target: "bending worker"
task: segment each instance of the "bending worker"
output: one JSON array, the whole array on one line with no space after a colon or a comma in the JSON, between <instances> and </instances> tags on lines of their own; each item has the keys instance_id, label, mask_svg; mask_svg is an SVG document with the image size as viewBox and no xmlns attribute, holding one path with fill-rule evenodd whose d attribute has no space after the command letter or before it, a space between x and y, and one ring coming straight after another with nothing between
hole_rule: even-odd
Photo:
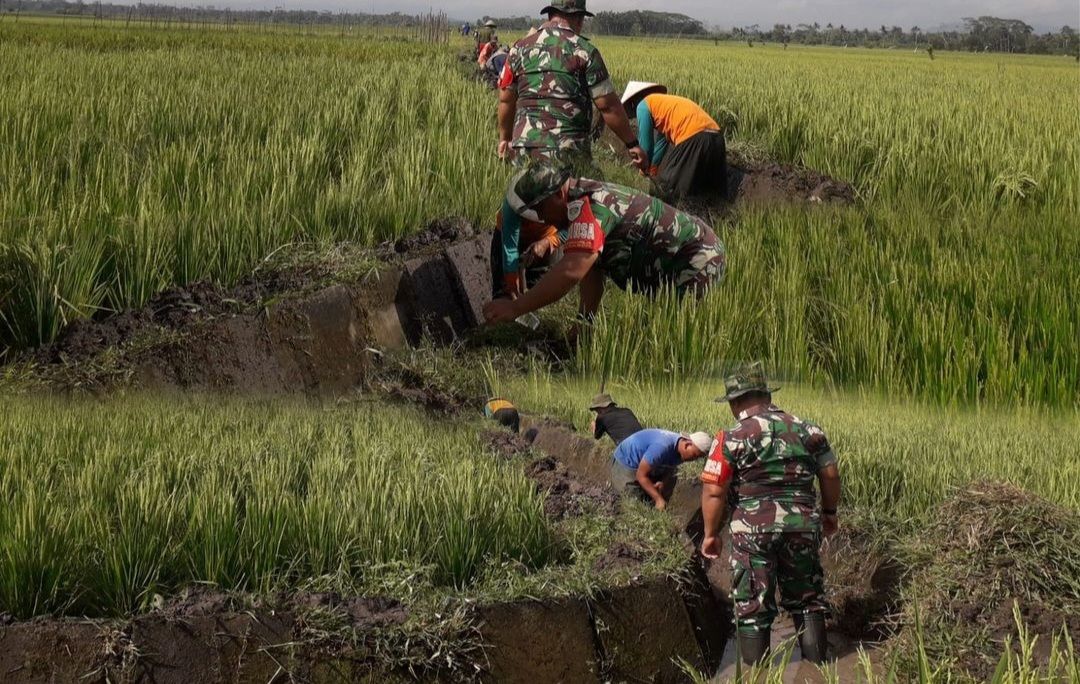
<instances>
[{"instance_id":1,"label":"bending worker","mask_svg":"<svg viewBox=\"0 0 1080 684\"><path fill-rule=\"evenodd\" d=\"M605 434L609 435L615 444L617 446L627 438L643 429L635 414L628 408L619 407L608 394L598 394L593 400L589 409L597 414L592 424L591 429L596 440L601 439Z\"/></svg>"},{"instance_id":2,"label":"bending worker","mask_svg":"<svg viewBox=\"0 0 1080 684\"><path fill-rule=\"evenodd\" d=\"M683 463L702 458L710 449L713 439L705 432L683 434L657 429L649 429L637 432L621 443L615 451L611 466L611 482L616 491L647 502L651 500L657 509L664 510L677 482L677 468Z\"/></svg>"},{"instance_id":3,"label":"bending worker","mask_svg":"<svg viewBox=\"0 0 1080 684\"><path fill-rule=\"evenodd\" d=\"M499 133L498 156L522 167L537 159L580 172L592 164L591 146L592 109L595 104L608 127L623 141L633 164L640 169L645 170L646 159L611 81L607 67L599 51L581 33L585 17L593 16L587 11L585 0L553 0L540 11L549 18L538 30L516 42L512 47L499 80L498 129ZM501 275L508 296L522 292L519 279L521 230L520 217L504 202L501 211L503 219L492 250L501 252ZM523 243L521 247L526 248L535 243Z\"/></svg>"},{"instance_id":4,"label":"bending worker","mask_svg":"<svg viewBox=\"0 0 1080 684\"><path fill-rule=\"evenodd\" d=\"M516 407L508 400L498 397L494 397L485 402L484 411L485 418L491 419L515 433L519 432L520 424L520 416Z\"/></svg>"},{"instance_id":5,"label":"bending worker","mask_svg":"<svg viewBox=\"0 0 1080 684\"><path fill-rule=\"evenodd\" d=\"M727 183L727 169L725 141L719 125L701 106L686 98L668 94L666 86L632 80L625 90L622 101L630 118L637 118L638 139L649 160L648 174L652 177L663 197L678 200L688 197L708 195L725 196Z\"/></svg>"},{"instance_id":6,"label":"bending worker","mask_svg":"<svg viewBox=\"0 0 1080 684\"><path fill-rule=\"evenodd\" d=\"M782 606L794 616L803 658L818 665L825 660L827 646L825 628L826 601L819 552L822 534L829 536L838 529L837 514L841 486L837 460L821 427L785 412L771 401L775 388L768 387L762 365L757 362L724 379L726 394L716 401L727 401L738 424L718 434L703 473L702 511L704 518L703 557L716 558L720 552L720 528L732 501L730 526L734 600L740 652L747 665L768 662L772 623L777 613L775 594L779 588ZM817 479L820 491L820 512L813 482Z\"/></svg>"},{"instance_id":7,"label":"bending worker","mask_svg":"<svg viewBox=\"0 0 1080 684\"><path fill-rule=\"evenodd\" d=\"M721 279L725 269L725 254L721 242L707 223L648 195L623 186L581 178L571 178L569 172L554 167L533 165L516 175L507 192L507 203L523 218L549 223L568 234L562 258L526 293L514 299L496 299L484 306L484 315L488 324L509 321L558 301L577 285L580 290L580 316L589 321L598 309L603 293L605 275L622 289L630 287L639 292L651 293L663 286L672 286L679 295L689 291L699 296Z\"/></svg>"}]
</instances>

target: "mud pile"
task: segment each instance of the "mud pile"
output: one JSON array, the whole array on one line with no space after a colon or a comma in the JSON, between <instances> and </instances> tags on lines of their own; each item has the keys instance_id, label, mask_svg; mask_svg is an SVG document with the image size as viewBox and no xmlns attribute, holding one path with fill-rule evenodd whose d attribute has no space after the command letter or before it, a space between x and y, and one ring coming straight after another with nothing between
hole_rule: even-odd
<instances>
[{"instance_id":1,"label":"mud pile","mask_svg":"<svg viewBox=\"0 0 1080 684\"><path fill-rule=\"evenodd\" d=\"M793 204L810 203L853 204L856 197L854 189L849 183L835 179L817 171L772 161L754 162L739 160L729 165L728 184L728 201L738 204Z\"/></svg>"},{"instance_id":2,"label":"mud pile","mask_svg":"<svg viewBox=\"0 0 1080 684\"><path fill-rule=\"evenodd\" d=\"M1052 504L1009 484L984 482L970 485L935 510L930 524L909 543L908 553L917 569L904 589L905 605L901 618L906 625L914 625L917 604L928 652L933 660L948 659L979 680L986 680L994 673L1005 640L1010 638L1015 651L1019 632L1013 611L1017 611L1030 637L1038 637L1034 657L1036 665L1046 666L1053 637L1066 631L1074 644L1080 640L1080 514Z\"/></svg>"},{"instance_id":3,"label":"mud pile","mask_svg":"<svg viewBox=\"0 0 1080 684\"><path fill-rule=\"evenodd\" d=\"M533 462L526 467L526 475L537 484L538 489L545 495L544 510L548 517L557 520L593 512L613 517L618 511L618 498L614 491L608 486L592 483L572 473L562 462L551 456L545 456Z\"/></svg>"},{"instance_id":4,"label":"mud pile","mask_svg":"<svg viewBox=\"0 0 1080 684\"><path fill-rule=\"evenodd\" d=\"M318 261L302 265L263 269L234 288L223 288L205 281L168 289L154 296L144 307L71 324L56 342L33 353L32 361L48 385L63 390L106 390L116 386L244 392L257 394L338 393L356 386L368 376L380 349L398 348L428 339L445 344L459 339L482 322L482 307L490 295L489 239L475 234L471 226L461 218L436 221L419 233L354 257L374 265L361 276L339 273L333 265ZM417 388L404 383L398 391L408 399Z\"/></svg>"}]
</instances>

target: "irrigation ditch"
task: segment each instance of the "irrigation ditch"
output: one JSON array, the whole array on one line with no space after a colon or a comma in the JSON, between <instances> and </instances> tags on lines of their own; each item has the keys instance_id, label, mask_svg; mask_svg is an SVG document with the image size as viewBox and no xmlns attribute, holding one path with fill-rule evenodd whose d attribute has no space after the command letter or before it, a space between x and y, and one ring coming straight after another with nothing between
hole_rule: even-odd
<instances>
[{"instance_id":1,"label":"irrigation ditch","mask_svg":"<svg viewBox=\"0 0 1080 684\"><path fill-rule=\"evenodd\" d=\"M700 485L689 475L677 487L667 509L684 562L675 574L636 572L644 563L641 549L613 542L594 567L598 577L614 567L631 579L577 594L524 600L461 601L423 617L395 598L305 592L269 597L235 596L194 585L179 596L162 597L149 612L117 619L42 616L22 621L0 613L0 680L15 682L97 681L218 682L297 681L682 681L688 678L679 663L703 673L731 674L728 561L704 562L695 552L701 537ZM489 239L461 220L448 220L359 258L366 266L343 272L332 264L301 261L264 269L230 290L201 282L160 293L145 307L71 325L55 343L20 359L44 390L65 393L107 393L132 387L147 391L333 397L360 391L378 401L407 401L442 417L476 413L482 400L398 369L388 375L386 357L428 341L451 346L476 332L489 285ZM1078 528L1074 517L1018 491L982 488L964 492L941 508L920 568L902 567L874 533L849 525L822 550L833 606L829 638L841 679L858 669L857 649L897 637L889 620L910 618L902 591L906 583L921 583L929 595L941 577L963 577L955 596L976 595L979 587L1010 587L1000 598L939 606L942 618L970 627L994 621L980 639L993 646L1016 633L1007 611L1013 597L1026 599L1023 609L1047 640L1064 621L1073 636L1080 637L1080 625L1069 617L1068 585L1046 590L1036 577L1009 577L1007 562L959 574L975 558L999 553L1005 559L1033 531L1046 532L1046 563ZM549 418L525 415L521 435L493 430L481 436L493 457L517 458L545 498L545 512L552 521L580 515L587 509L618 517L620 508L607 484L610 449ZM982 536L939 558L927 550L951 545L958 508ZM967 655L969 672L988 668L988 656L980 651ZM818 676L795 659L790 674L799 681ZM1020 509L1042 526L1015 527L1010 521ZM781 621L774 632L774 643L792 636L791 625Z\"/></svg>"},{"instance_id":2,"label":"irrigation ditch","mask_svg":"<svg viewBox=\"0 0 1080 684\"><path fill-rule=\"evenodd\" d=\"M437 639L409 634L404 628L410 607L379 597L345 597L317 593L265 598L233 596L195 585L177 597L162 597L153 610L121 620L41 617L24 621L0 615L0 677L11 682L97 681L222 682L406 680L410 679L510 681L683 681L679 660L700 671L712 671L722 654L730 622L687 541L685 570L679 577L634 575L631 582L578 596L463 606ZM150 391L205 391L255 395L295 394L334 395L371 384L383 353L424 339L448 343L480 324L481 306L489 296L489 239L462 222L444 222L379 253L380 265L353 282L323 282L323 273L309 268L265 274L226 292L204 283L163 292L143 308L72 325L53 346L36 351L30 362L52 390L106 392L129 387ZM546 514L555 519L581 514L582 504L610 497L608 515L618 515L618 504L599 469L585 467L582 449L568 429L532 420L526 437L494 433L505 454L538 453L525 470L546 495ZM403 399L443 413L460 409L467 400L406 382L383 388L391 399ZM598 562L598 568L636 568L642 561L638 549L615 547ZM684 495L675 509L680 529L692 523L692 502Z\"/></svg>"}]
</instances>

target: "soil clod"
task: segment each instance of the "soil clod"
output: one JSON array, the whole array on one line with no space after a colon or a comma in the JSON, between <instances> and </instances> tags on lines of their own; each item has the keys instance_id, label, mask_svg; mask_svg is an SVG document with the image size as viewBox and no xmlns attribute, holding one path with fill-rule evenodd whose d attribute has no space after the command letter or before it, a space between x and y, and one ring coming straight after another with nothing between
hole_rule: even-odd
<instances>
[{"instance_id":1,"label":"soil clod","mask_svg":"<svg viewBox=\"0 0 1080 684\"><path fill-rule=\"evenodd\" d=\"M599 572L607 572L625 570L633 570L638 568L646 561L646 552L640 547L623 542L616 542L610 546L606 552L595 561L593 569Z\"/></svg>"},{"instance_id":2,"label":"soil clod","mask_svg":"<svg viewBox=\"0 0 1080 684\"><path fill-rule=\"evenodd\" d=\"M527 452L530 448L530 442L525 436L504 430L489 429L482 431L480 436L482 444L491 451L503 458L510 459Z\"/></svg>"},{"instance_id":3,"label":"soil clod","mask_svg":"<svg viewBox=\"0 0 1080 684\"><path fill-rule=\"evenodd\" d=\"M460 217L447 217L434 220L421 231L399 239L393 243L393 251L398 254L421 252L432 247L444 247L459 240L472 236L475 232L469 221Z\"/></svg>"},{"instance_id":4,"label":"soil clod","mask_svg":"<svg viewBox=\"0 0 1080 684\"><path fill-rule=\"evenodd\" d=\"M544 510L548 517L557 520L582 515L593 510L602 515L614 516L618 510L618 495L608 487L587 483L576 477L562 464L548 455L533 462L526 467L526 475L536 483L539 490L545 495Z\"/></svg>"}]
</instances>

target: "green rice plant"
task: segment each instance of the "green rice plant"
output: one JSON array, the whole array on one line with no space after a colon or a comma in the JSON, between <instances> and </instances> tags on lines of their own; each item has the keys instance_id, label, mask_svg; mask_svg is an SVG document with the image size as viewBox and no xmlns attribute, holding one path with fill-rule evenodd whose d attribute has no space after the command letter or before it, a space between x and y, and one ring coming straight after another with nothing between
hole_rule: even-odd
<instances>
[{"instance_id":1,"label":"green rice plant","mask_svg":"<svg viewBox=\"0 0 1080 684\"><path fill-rule=\"evenodd\" d=\"M539 496L516 465L485 456L469 425L438 423L418 412L358 404L324 408L282 403L137 398L96 404L39 399L4 402L5 419L0 425L0 491L6 503L0 516L0 610L22 617L61 612L91 616L122 615L148 607L157 595L168 595L193 582L207 582L226 590L265 592L316 583L341 590L363 584L368 574L396 564L422 572L435 587L464 591L487 566L512 563L526 572L544 567L557 551Z\"/></svg>"}]
</instances>

